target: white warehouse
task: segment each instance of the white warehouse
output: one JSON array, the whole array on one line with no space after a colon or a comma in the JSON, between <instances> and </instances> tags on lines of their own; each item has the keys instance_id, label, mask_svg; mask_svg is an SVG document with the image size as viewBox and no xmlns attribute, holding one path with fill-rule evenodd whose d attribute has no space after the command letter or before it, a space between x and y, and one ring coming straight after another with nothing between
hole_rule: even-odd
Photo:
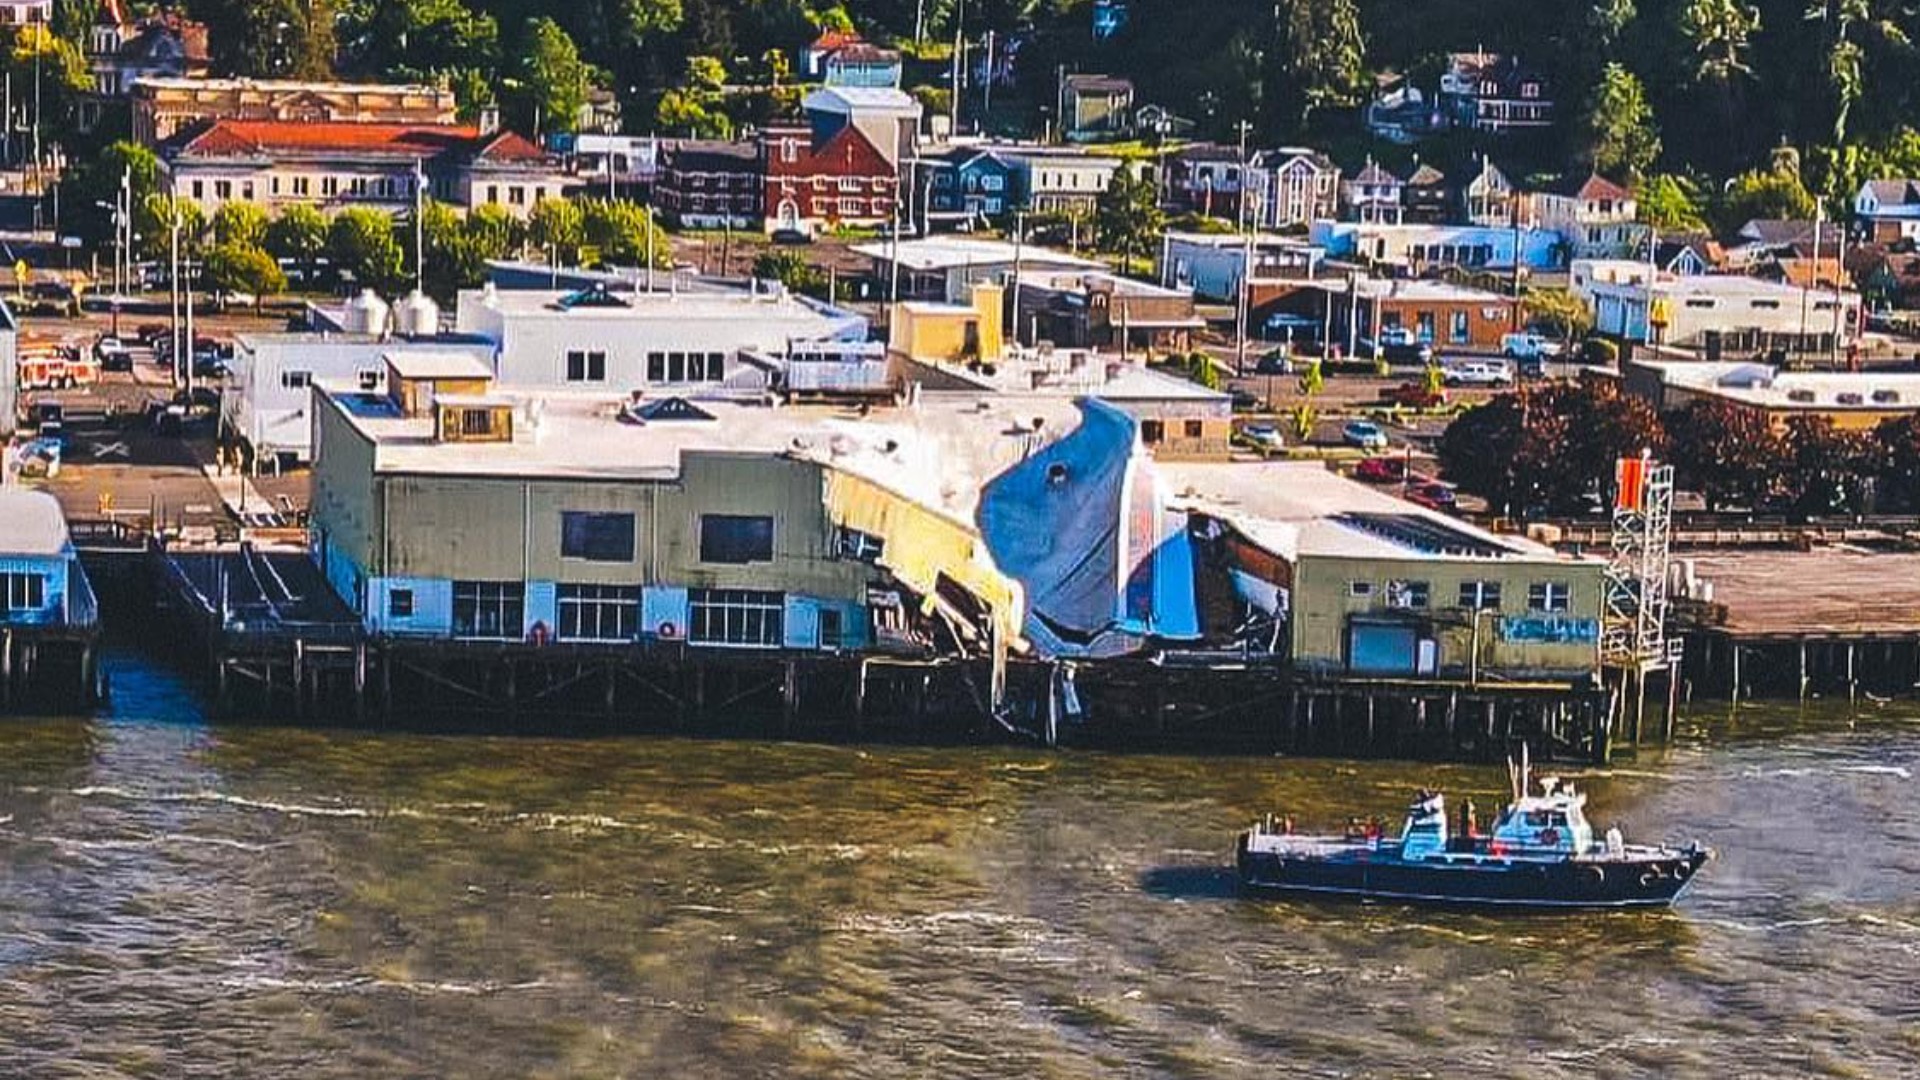
<instances>
[{"instance_id":1,"label":"white warehouse","mask_svg":"<svg viewBox=\"0 0 1920 1080\"><path fill-rule=\"evenodd\" d=\"M1861 301L1858 293L1827 288L1804 288L1738 275L1677 275L1655 271L1646 262L1621 260L1576 260L1571 266L1570 289L1593 311L1596 331L1636 341L1703 350L1714 360L1722 353L1747 353L1776 349L1823 352L1852 345L1859 340Z\"/></svg>"}]
</instances>

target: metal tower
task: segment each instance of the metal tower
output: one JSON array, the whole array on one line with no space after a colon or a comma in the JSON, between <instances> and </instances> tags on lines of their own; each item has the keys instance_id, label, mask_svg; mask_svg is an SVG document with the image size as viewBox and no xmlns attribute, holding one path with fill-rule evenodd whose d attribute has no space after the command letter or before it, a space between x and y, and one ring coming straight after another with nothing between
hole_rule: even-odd
<instances>
[{"instance_id":1,"label":"metal tower","mask_svg":"<svg viewBox=\"0 0 1920 1080\"><path fill-rule=\"evenodd\" d=\"M1643 671L1666 668L1670 661L1666 631L1674 471L1671 465L1656 465L1647 457L1618 460L1601 642L1603 660L1608 666Z\"/></svg>"}]
</instances>

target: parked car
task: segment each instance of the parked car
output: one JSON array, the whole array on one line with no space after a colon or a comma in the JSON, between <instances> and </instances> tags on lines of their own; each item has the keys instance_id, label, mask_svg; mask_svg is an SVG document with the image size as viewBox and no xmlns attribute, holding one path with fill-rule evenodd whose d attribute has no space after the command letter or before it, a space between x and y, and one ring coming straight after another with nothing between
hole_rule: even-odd
<instances>
[{"instance_id":1,"label":"parked car","mask_svg":"<svg viewBox=\"0 0 1920 1080\"><path fill-rule=\"evenodd\" d=\"M1372 483L1399 483L1405 478L1407 471L1406 460L1401 457L1382 456L1366 458L1359 463L1354 472L1355 479Z\"/></svg>"},{"instance_id":2,"label":"parked car","mask_svg":"<svg viewBox=\"0 0 1920 1080\"><path fill-rule=\"evenodd\" d=\"M1443 380L1446 386L1504 386L1512 383L1513 375L1510 367L1504 360L1470 360L1447 365L1443 372Z\"/></svg>"},{"instance_id":3,"label":"parked car","mask_svg":"<svg viewBox=\"0 0 1920 1080\"><path fill-rule=\"evenodd\" d=\"M1502 335L1501 354L1509 358L1519 360L1552 359L1562 355L1564 348L1561 343L1534 332L1519 332Z\"/></svg>"},{"instance_id":4,"label":"parked car","mask_svg":"<svg viewBox=\"0 0 1920 1080\"><path fill-rule=\"evenodd\" d=\"M1394 387L1383 388L1378 398L1385 403L1419 409L1436 408L1447 404L1448 396L1444 388L1432 388L1424 382L1408 381Z\"/></svg>"},{"instance_id":5,"label":"parked car","mask_svg":"<svg viewBox=\"0 0 1920 1080\"><path fill-rule=\"evenodd\" d=\"M1255 373L1262 375L1285 375L1294 373L1295 366L1290 356L1280 349L1263 355L1256 364Z\"/></svg>"},{"instance_id":6,"label":"parked car","mask_svg":"<svg viewBox=\"0 0 1920 1080\"><path fill-rule=\"evenodd\" d=\"M1255 449L1265 452L1279 451L1285 448L1284 440L1276 424L1264 422L1252 422L1242 426L1238 433L1243 441Z\"/></svg>"},{"instance_id":7,"label":"parked car","mask_svg":"<svg viewBox=\"0 0 1920 1080\"><path fill-rule=\"evenodd\" d=\"M1231 407L1234 411L1255 411L1262 407L1264 403L1261 398L1249 391L1239 388L1234 388L1230 391Z\"/></svg>"},{"instance_id":8,"label":"parked car","mask_svg":"<svg viewBox=\"0 0 1920 1080\"><path fill-rule=\"evenodd\" d=\"M1351 421L1342 428L1342 439L1346 444L1366 449L1385 449L1389 444L1389 439L1384 430L1377 424L1367 421Z\"/></svg>"},{"instance_id":9,"label":"parked car","mask_svg":"<svg viewBox=\"0 0 1920 1080\"><path fill-rule=\"evenodd\" d=\"M1456 508L1457 499L1454 489L1445 483L1429 478L1419 478L1410 484L1406 494L1408 501L1433 510L1450 511Z\"/></svg>"},{"instance_id":10,"label":"parked car","mask_svg":"<svg viewBox=\"0 0 1920 1080\"><path fill-rule=\"evenodd\" d=\"M134 360L131 351L123 347L114 347L99 351L100 369L105 372L131 372L134 368Z\"/></svg>"},{"instance_id":11,"label":"parked car","mask_svg":"<svg viewBox=\"0 0 1920 1080\"><path fill-rule=\"evenodd\" d=\"M125 344L119 337L109 334L103 334L94 342L93 353L96 359L104 361L109 350L125 350Z\"/></svg>"},{"instance_id":12,"label":"parked car","mask_svg":"<svg viewBox=\"0 0 1920 1080\"><path fill-rule=\"evenodd\" d=\"M784 245L803 245L812 243L812 237L804 230L792 228L774 230L769 239L775 244Z\"/></svg>"}]
</instances>

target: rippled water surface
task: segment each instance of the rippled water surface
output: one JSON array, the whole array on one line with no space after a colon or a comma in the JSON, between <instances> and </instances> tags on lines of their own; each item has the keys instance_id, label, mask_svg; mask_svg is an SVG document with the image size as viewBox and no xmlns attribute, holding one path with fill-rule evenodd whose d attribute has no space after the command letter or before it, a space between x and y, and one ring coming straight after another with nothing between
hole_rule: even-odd
<instances>
[{"instance_id":1,"label":"rippled water surface","mask_svg":"<svg viewBox=\"0 0 1920 1080\"><path fill-rule=\"evenodd\" d=\"M1493 803L1505 785L1501 770L1381 763L649 740L566 741L207 726L185 690L131 656L114 658L115 703L99 718L0 721L0 1073L9 1076L483 1077L800 1076L838 1077L1920 1075L1920 709L1892 704L1851 721L1756 711L1691 722L1677 748L1608 770L1571 770L1591 792L1597 820L1647 840L1703 839L1723 853L1674 913L1520 918L1238 899L1228 869L1232 830L1270 809L1319 825L1397 808L1422 783Z\"/></svg>"}]
</instances>

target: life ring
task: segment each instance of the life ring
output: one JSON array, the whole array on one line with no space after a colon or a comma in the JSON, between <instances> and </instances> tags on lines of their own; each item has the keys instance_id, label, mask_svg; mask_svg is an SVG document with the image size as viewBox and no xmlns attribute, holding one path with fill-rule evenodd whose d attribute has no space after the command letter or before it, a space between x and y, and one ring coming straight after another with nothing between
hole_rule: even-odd
<instances>
[{"instance_id":1,"label":"life ring","mask_svg":"<svg viewBox=\"0 0 1920 1080\"><path fill-rule=\"evenodd\" d=\"M671 621L666 621L659 624L657 631L658 636L664 639L673 639L678 637L679 632L676 624Z\"/></svg>"},{"instance_id":2,"label":"life ring","mask_svg":"<svg viewBox=\"0 0 1920 1080\"><path fill-rule=\"evenodd\" d=\"M1596 884L1604 885L1605 881L1605 869L1597 865L1588 867Z\"/></svg>"},{"instance_id":3,"label":"life ring","mask_svg":"<svg viewBox=\"0 0 1920 1080\"><path fill-rule=\"evenodd\" d=\"M1681 862L1674 865L1672 872L1674 877L1678 879L1684 879L1690 871L1686 863Z\"/></svg>"},{"instance_id":4,"label":"life ring","mask_svg":"<svg viewBox=\"0 0 1920 1080\"><path fill-rule=\"evenodd\" d=\"M1639 883L1642 888L1646 888L1650 886L1659 879L1661 875L1655 870L1650 869L1640 876Z\"/></svg>"},{"instance_id":5,"label":"life ring","mask_svg":"<svg viewBox=\"0 0 1920 1080\"><path fill-rule=\"evenodd\" d=\"M528 636L530 643L537 647L545 645L548 641L549 631L544 621L536 620L529 629Z\"/></svg>"}]
</instances>

